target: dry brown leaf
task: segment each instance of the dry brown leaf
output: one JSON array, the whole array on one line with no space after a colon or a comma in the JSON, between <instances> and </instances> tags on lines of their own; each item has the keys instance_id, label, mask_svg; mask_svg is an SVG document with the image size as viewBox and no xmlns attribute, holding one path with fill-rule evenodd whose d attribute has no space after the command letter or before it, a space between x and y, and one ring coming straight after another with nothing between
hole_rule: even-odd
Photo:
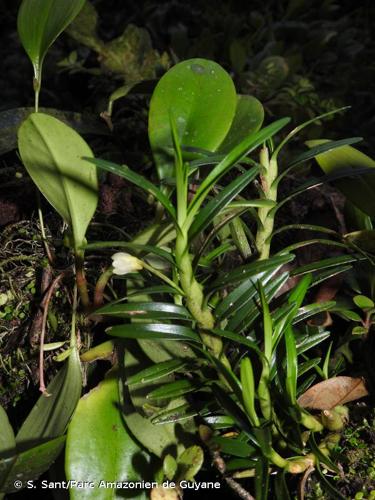
<instances>
[{"instance_id":1,"label":"dry brown leaf","mask_svg":"<svg viewBox=\"0 0 375 500\"><path fill-rule=\"evenodd\" d=\"M319 383L311 387L303 394L298 398L298 402L301 407L322 410L329 410L338 405L341 405L369 395L362 378L356 378L345 376L337 376Z\"/></svg>"}]
</instances>

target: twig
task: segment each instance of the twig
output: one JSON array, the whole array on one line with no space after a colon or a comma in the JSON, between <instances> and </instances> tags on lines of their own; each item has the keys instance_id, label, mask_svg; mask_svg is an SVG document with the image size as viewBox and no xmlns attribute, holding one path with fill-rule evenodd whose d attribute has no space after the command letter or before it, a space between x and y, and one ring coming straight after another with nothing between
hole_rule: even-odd
<instances>
[{"instance_id":1,"label":"twig","mask_svg":"<svg viewBox=\"0 0 375 500\"><path fill-rule=\"evenodd\" d=\"M305 473L304 473L299 485L299 500L304 500L305 496L305 489L307 480L314 470L315 470L314 466L311 466L306 469Z\"/></svg>"},{"instance_id":2,"label":"twig","mask_svg":"<svg viewBox=\"0 0 375 500\"><path fill-rule=\"evenodd\" d=\"M238 496L244 500L255 500L255 498L246 490L236 481L233 478L229 477L225 477L225 480L228 485Z\"/></svg>"},{"instance_id":3,"label":"twig","mask_svg":"<svg viewBox=\"0 0 375 500\"><path fill-rule=\"evenodd\" d=\"M213 458L213 464L216 468L224 477L224 479L229 487L241 498L244 500L255 500L255 498L236 481L231 477L225 476L226 466L225 462L217 450L210 450Z\"/></svg>"},{"instance_id":4,"label":"twig","mask_svg":"<svg viewBox=\"0 0 375 500\"><path fill-rule=\"evenodd\" d=\"M49 265L43 269L40 288L42 299L42 301L36 313L31 326L29 333L29 341L32 348L34 348L37 343L39 339L39 333L41 329L43 314L42 306L45 293L48 289L51 283L53 277L52 273L52 269Z\"/></svg>"},{"instance_id":5,"label":"twig","mask_svg":"<svg viewBox=\"0 0 375 500\"><path fill-rule=\"evenodd\" d=\"M44 344L48 311L50 301L53 293L57 287L62 278L65 276L65 272L63 272L54 279L49 287L47 292L43 299L41 306L43 309L43 313L41 329L40 338L39 368L39 389L45 397L49 397L50 395L47 391L45 386L44 375Z\"/></svg>"}]
</instances>

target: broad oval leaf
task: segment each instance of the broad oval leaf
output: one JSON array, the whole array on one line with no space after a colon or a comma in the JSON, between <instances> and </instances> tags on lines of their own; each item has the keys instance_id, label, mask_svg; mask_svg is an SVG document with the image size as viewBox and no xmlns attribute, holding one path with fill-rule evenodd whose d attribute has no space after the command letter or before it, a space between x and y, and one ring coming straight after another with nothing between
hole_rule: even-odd
<instances>
[{"instance_id":1,"label":"broad oval leaf","mask_svg":"<svg viewBox=\"0 0 375 500\"><path fill-rule=\"evenodd\" d=\"M224 153L229 153L233 148L247 137L256 132L261 128L264 118L264 109L260 101L254 97L249 95L238 95L235 115L230 129L223 142L219 148L219 152Z\"/></svg>"},{"instance_id":2,"label":"broad oval leaf","mask_svg":"<svg viewBox=\"0 0 375 500\"><path fill-rule=\"evenodd\" d=\"M19 35L21 42L33 65L36 78L40 79L41 69L44 58L49 48L60 34L73 20L78 15L86 0L23 0L18 13L17 25Z\"/></svg>"},{"instance_id":3,"label":"broad oval leaf","mask_svg":"<svg viewBox=\"0 0 375 500\"><path fill-rule=\"evenodd\" d=\"M202 466L204 461L204 454L203 449L199 446L195 445L186 449L181 455L178 460L178 473L180 479L185 479L188 481L194 481L194 476L198 473Z\"/></svg>"},{"instance_id":4,"label":"broad oval leaf","mask_svg":"<svg viewBox=\"0 0 375 500\"><path fill-rule=\"evenodd\" d=\"M338 405L342 405L349 402L362 398L368 395L363 379L344 376L337 376L314 385L298 398L298 404L305 408L325 410L329 410Z\"/></svg>"},{"instance_id":5,"label":"broad oval leaf","mask_svg":"<svg viewBox=\"0 0 375 500\"><path fill-rule=\"evenodd\" d=\"M358 169L366 167L371 168L375 168L375 161L363 153L348 145L316 155L316 160L321 168L326 174L330 174L351 169ZM371 216L375 216L375 175L366 174L355 178L341 179L335 181L335 185L345 195L348 200L365 213ZM315 140L306 142L307 146L311 148L327 143L329 140Z\"/></svg>"},{"instance_id":6,"label":"broad oval leaf","mask_svg":"<svg viewBox=\"0 0 375 500\"><path fill-rule=\"evenodd\" d=\"M29 174L37 186L49 202L69 225L72 230L76 252L83 245L86 231L89 223L94 214L98 200L98 183L95 165L81 158L93 156L90 148L80 135L63 123L55 118L42 113L33 113L22 124L18 133L18 141L19 151L23 162Z\"/></svg>"},{"instance_id":7,"label":"broad oval leaf","mask_svg":"<svg viewBox=\"0 0 375 500\"><path fill-rule=\"evenodd\" d=\"M173 143L170 122L170 111L177 124L177 130L182 146L200 148L210 151L215 151L220 145L230 129L237 105L237 98L234 85L228 73L219 65L212 61L197 58L184 61L171 68L161 79L155 89L150 103L149 122L149 136L160 178L163 179L172 175L173 171Z\"/></svg>"},{"instance_id":8,"label":"broad oval leaf","mask_svg":"<svg viewBox=\"0 0 375 500\"><path fill-rule=\"evenodd\" d=\"M147 471L140 471L135 469L136 457L139 463L143 460L145 469L149 467L148 463L144 454L132 438L124 424L119 406L118 379L116 372L112 370L103 381L80 400L68 429L66 446L65 467L67 479L91 481L97 486L93 489L86 488L84 489L72 488L69 495L73 500L84 498L106 500L118 498L124 498L120 495L121 489L117 494L115 489L109 488L99 488L99 481L102 480L111 482L140 480ZM146 493L134 490L131 498L146 498Z\"/></svg>"}]
</instances>

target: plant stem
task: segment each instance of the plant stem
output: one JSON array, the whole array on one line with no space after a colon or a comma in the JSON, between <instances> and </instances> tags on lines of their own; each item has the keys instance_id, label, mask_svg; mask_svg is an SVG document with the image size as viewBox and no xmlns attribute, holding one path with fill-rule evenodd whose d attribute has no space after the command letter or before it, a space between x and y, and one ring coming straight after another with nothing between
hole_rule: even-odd
<instances>
[{"instance_id":1,"label":"plant stem","mask_svg":"<svg viewBox=\"0 0 375 500\"><path fill-rule=\"evenodd\" d=\"M112 277L113 273L113 267L111 266L108 268L102 273L97 281L95 288L94 297L94 307L96 308L102 305L103 301L103 298L104 290L110 278Z\"/></svg>"},{"instance_id":2,"label":"plant stem","mask_svg":"<svg viewBox=\"0 0 375 500\"><path fill-rule=\"evenodd\" d=\"M258 229L256 237L256 244L259 254L259 260L263 260L268 258L270 253L270 246L274 223L274 216L273 207L261 207L258 211L259 218L262 225ZM266 146L264 146L260 154L260 162L264 169L261 178L262 189L264 193L265 199L275 202L277 201L277 185L274 181L276 180L278 172L277 162L276 158L269 158L269 152Z\"/></svg>"},{"instance_id":3,"label":"plant stem","mask_svg":"<svg viewBox=\"0 0 375 500\"><path fill-rule=\"evenodd\" d=\"M35 98L35 105L34 107L36 114L39 110L39 97L41 85L41 69L38 65L34 65L34 71L33 86Z\"/></svg>"},{"instance_id":4,"label":"plant stem","mask_svg":"<svg viewBox=\"0 0 375 500\"><path fill-rule=\"evenodd\" d=\"M87 283L84 270L84 259L82 253L75 253L76 281L78 290L83 306L87 309L90 305L90 301L88 292Z\"/></svg>"},{"instance_id":5,"label":"plant stem","mask_svg":"<svg viewBox=\"0 0 375 500\"><path fill-rule=\"evenodd\" d=\"M202 286L195 278L192 266L192 261L188 251L188 237L179 231L176 238L176 244L175 253L177 266L179 270L179 275L181 286L186 296L186 305L197 322L201 332L201 337L203 341L213 352L216 356L220 355L222 347L222 342L220 338L206 332L214 328L215 320L210 308L205 303L205 298Z\"/></svg>"}]
</instances>

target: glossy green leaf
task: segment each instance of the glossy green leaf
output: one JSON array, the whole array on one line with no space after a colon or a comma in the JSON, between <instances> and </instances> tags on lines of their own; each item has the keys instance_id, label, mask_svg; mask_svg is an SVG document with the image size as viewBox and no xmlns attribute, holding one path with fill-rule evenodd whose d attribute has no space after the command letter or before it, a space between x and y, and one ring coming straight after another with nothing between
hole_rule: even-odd
<instances>
[{"instance_id":1,"label":"glossy green leaf","mask_svg":"<svg viewBox=\"0 0 375 500\"><path fill-rule=\"evenodd\" d=\"M95 212L98 200L98 189L96 168L81 157L92 157L92 153L89 147L79 134L69 127L55 118L41 113L33 113L22 124L18 133L18 147L23 162L29 174L42 193L70 227L73 234L76 252L84 242L86 230Z\"/></svg>"},{"instance_id":2,"label":"glossy green leaf","mask_svg":"<svg viewBox=\"0 0 375 500\"><path fill-rule=\"evenodd\" d=\"M233 420L240 428L251 435L251 427L246 416L246 415L236 402L215 382L212 386L212 391L219 404L225 411ZM258 445L254 438L254 444Z\"/></svg>"},{"instance_id":3,"label":"glossy green leaf","mask_svg":"<svg viewBox=\"0 0 375 500\"><path fill-rule=\"evenodd\" d=\"M151 99L149 115L149 138L157 166L160 179L172 176L174 160L173 158L172 137L169 118L171 111L176 122L178 135L182 146L193 146L211 151L215 151L228 133L235 113L237 102L236 92L232 80L226 71L215 62L203 59L191 59L179 63L170 69L161 79L155 89Z\"/></svg>"},{"instance_id":4,"label":"glossy green leaf","mask_svg":"<svg viewBox=\"0 0 375 500\"><path fill-rule=\"evenodd\" d=\"M172 447L182 453L185 447L179 438L181 431L186 432L185 437L195 430L193 419L190 418L176 424L172 422L156 426L152 420L153 415L146 413L145 409L149 402L146 397L152 388L159 386L163 379L159 379L156 386L154 382L133 386L129 386L121 385L121 389L124 411L124 418L127 425L133 436L148 450L159 457L164 456L165 452ZM151 364L149 360L138 350L134 349L133 345L129 343L129 348L125 349L124 374L123 382L146 366ZM165 411L177 409L187 402L184 398L179 398L172 401L165 407Z\"/></svg>"},{"instance_id":5,"label":"glossy green leaf","mask_svg":"<svg viewBox=\"0 0 375 500\"><path fill-rule=\"evenodd\" d=\"M237 101L236 112L229 131L218 150L221 153L227 153L232 150L235 146L241 142L247 137L256 132L261 128L264 118L264 110L262 105L259 100L252 96L248 95L237 95Z\"/></svg>"},{"instance_id":6,"label":"glossy green leaf","mask_svg":"<svg viewBox=\"0 0 375 500\"><path fill-rule=\"evenodd\" d=\"M182 320L191 319L191 316L189 312L185 307L169 303L157 302L134 302L132 303L125 303L109 304L95 311L95 314L121 318L157 319L180 319Z\"/></svg>"},{"instance_id":7,"label":"glossy green leaf","mask_svg":"<svg viewBox=\"0 0 375 500\"><path fill-rule=\"evenodd\" d=\"M15 481L21 481L25 488L27 481L36 479L49 468L61 452L65 442L65 436L61 436L56 438L22 451L20 449L13 453L9 453L6 458L0 459L0 492L15 492L20 490L15 487Z\"/></svg>"},{"instance_id":8,"label":"glossy green leaf","mask_svg":"<svg viewBox=\"0 0 375 500\"><path fill-rule=\"evenodd\" d=\"M296 344L292 328L288 326L285 331L284 335L286 348L286 389L291 403L294 405L296 404L296 398L298 371L298 364Z\"/></svg>"},{"instance_id":9,"label":"glossy green leaf","mask_svg":"<svg viewBox=\"0 0 375 500\"><path fill-rule=\"evenodd\" d=\"M245 409L252 425L255 426L259 426L259 420L255 408L255 386L253 370L251 361L249 357L244 357L241 361L240 369L242 389L242 397Z\"/></svg>"},{"instance_id":10,"label":"glossy green leaf","mask_svg":"<svg viewBox=\"0 0 375 500\"><path fill-rule=\"evenodd\" d=\"M278 256L265 260L253 262L239 267L235 270L224 273L217 278L214 282L210 284L210 290L214 290L225 286L229 286L237 283L243 281L250 276L254 276L258 273L272 270L276 268L280 265L286 264L294 259L294 255L288 254L286 255Z\"/></svg>"},{"instance_id":11,"label":"glossy green leaf","mask_svg":"<svg viewBox=\"0 0 375 500\"><path fill-rule=\"evenodd\" d=\"M364 167L375 168L375 161L363 153L350 146L346 145L334 150L317 155L316 159L323 171L327 174L331 174L343 170L351 169L355 170ZM335 181L335 185L341 190L348 200L365 213L371 216L375 216L375 176L367 174L351 179L342 179ZM313 147L327 143L327 140L316 140L306 142L308 147Z\"/></svg>"},{"instance_id":12,"label":"glossy green leaf","mask_svg":"<svg viewBox=\"0 0 375 500\"><path fill-rule=\"evenodd\" d=\"M87 158L87 160L93 163L103 170L113 173L123 178L153 195L164 207L169 213L174 221L176 217L176 212L174 206L166 195L157 187L151 182L144 177L138 174L125 165L119 165L105 160L92 158Z\"/></svg>"},{"instance_id":13,"label":"glossy green leaf","mask_svg":"<svg viewBox=\"0 0 375 500\"><path fill-rule=\"evenodd\" d=\"M236 331L242 331L249 328L260 314L260 309L258 299L257 297L253 297L252 299L243 303L240 308L237 309L235 314L231 317L228 323L228 329ZM265 284L264 289L267 301L270 302L285 284L289 279L289 272L284 272Z\"/></svg>"},{"instance_id":14,"label":"glossy green leaf","mask_svg":"<svg viewBox=\"0 0 375 500\"><path fill-rule=\"evenodd\" d=\"M118 325L107 328L106 332L113 336L132 339L167 340L177 340L175 341L183 340L201 343L199 337L192 329L179 325L157 323L159 324L145 324L135 323L130 324Z\"/></svg>"},{"instance_id":15,"label":"glossy green leaf","mask_svg":"<svg viewBox=\"0 0 375 500\"><path fill-rule=\"evenodd\" d=\"M181 360L177 359L173 359L164 362L153 365L129 377L126 381L126 385L151 382L158 379L175 372L183 369L187 365L186 361Z\"/></svg>"},{"instance_id":16,"label":"glossy green leaf","mask_svg":"<svg viewBox=\"0 0 375 500\"><path fill-rule=\"evenodd\" d=\"M274 122L266 127L246 138L239 144L218 163L206 177L199 187L189 207L187 224L189 228L192 222L192 221L207 195L214 185L219 181L221 177L231 169L236 163L240 161L259 146L269 139L284 127L291 120L288 118L284 118Z\"/></svg>"},{"instance_id":17,"label":"glossy green leaf","mask_svg":"<svg viewBox=\"0 0 375 500\"><path fill-rule=\"evenodd\" d=\"M40 80L41 71L44 58L49 48L60 34L73 20L78 15L86 0L23 0L18 13L17 25L21 42L31 61L34 67L35 77Z\"/></svg>"},{"instance_id":18,"label":"glossy green leaf","mask_svg":"<svg viewBox=\"0 0 375 500\"><path fill-rule=\"evenodd\" d=\"M280 268L294 258L292 255L286 255L280 260L272 258L267 260L256 262L252 264L252 268L253 274L246 279L225 297L217 306L215 312L220 319L223 319L234 313L247 302L255 297L257 293L256 283L261 280L264 287Z\"/></svg>"},{"instance_id":19,"label":"glossy green leaf","mask_svg":"<svg viewBox=\"0 0 375 500\"><path fill-rule=\"evenodd\" d=\"M202 232L213 220L215 216L221 212L242 190L254 179L259 172L259 168L252 168L244 174L237 178L228 185L203 208L199 212L190 228L189 237L191 239Z\"/></svg>"},{"instance_id":20,"label":"glossy green leaf","mask_svg":"<svg viewBox=\"0 0 375 500\"><path fill-rule=\"evenodd\" d=\"M296 343L297 353L299 355L316 346L325 340L330 337L330 332L326 331L325 331L311 335L307 335L302 338L298 339Z\"/></svg>"},{"instance_id":21,"label":"glossy green leaf","mask_svg":"<svg viewBox=\"0 0 375 500\"><path fill-rule=\"evenodd\" d=\"M184 379L169 383L166 383L159 387L153 390L147 394L147 399L151 400L166 399L170 399L179 397L185 394L193 392L197 390L200 385L188 379Z\"/></svg>"},{"instance_id":22,"label":"glossy green leaf","mask_svg":"<svg viewBox=\"0 0 375 500\"><path fill-rule=\"evenodd\" d=\"M262 356L262 352L259 349L256 343L243 336L231 331L218 329L213 329L212 332L219 336L227 339L237 343L255 351L258 355Z\"/></svg>"},{"instance_id":23,"label":"glossy green leaf","mask_svg":"<svg viewBox=\"0 0 375 500\"><path fill-rule=\"evenodd\" d=\"M51 397L47 397L41 395L21 427L16 437L17 446L29 446L34 443L38 443L44 440L57 437L64 433L71 417L75 409L81 394L82 384L82 376L78 351L75 347L71 353L68 360L65 365L58 373L47 387L47 391Z\"/></svg>"},{"instance_id":24,"label":"glossy green leaf","mask_svg":"<svg viewBox=\"0 0 375 500\"><path fill-rule=\"evenodd\" d=\"M199 411L191 409L191 403L185 403L178 406L173 405L172 408L159 412L151 418L151 423L154 424L163 425L167 423L174 423L182 421L199 415Z\"/></svg>"},{"instance_id":25,"label":"glossy green leaf","mask_svg":"<svg viewBox=\"0 0 375 500\"><path fill-rule=\"evenodd\" d=\"M361 137L352 137L354 138L343 139L335 141L328 141L324 143L315 146L301 154L291 161L288 168L295 166L299 164L324 153L332 151L343 146L358 143L364 139Z\"/></svg>"},{"instance_id":26,"label":"glossy green leaf","mask_svg":"<svg viewBox=\"0 0 375 500\"><path fill-rule=\"evenodd\" d=\"M83 498L104 500L109 499L122 498L121 490L109 488L99 488L97 483L101 480L110 482L121 481L135 481L147 478L149 465L143 452L130 435L124 423L119 405L118 382L118 375L116 371L111 371L101 383L87 394L80 400L68 429L65 460L65 468L67 479L91 481L97 486L93 489L85 489L71 488L70 495L73 500ZM131 498L147 498L146 493L141 490L134 490ZM144 465L136 467L137 459L140 465L143 459Z\"/></svg>"},{"instance_id":27,"label":"glossy green leaf","mask_svg":"<svg viewBox=\"0 0 375 500\"><path fill-rule=\"evenodd\" d=\"M198 473L202 466L204 461L204 454L202 448L199 446L195 445L188 448L179 456L178 461L178 476L180 480L184 479L188 481L193 481L196 474Z\"/></svg>"}]
</instances>

